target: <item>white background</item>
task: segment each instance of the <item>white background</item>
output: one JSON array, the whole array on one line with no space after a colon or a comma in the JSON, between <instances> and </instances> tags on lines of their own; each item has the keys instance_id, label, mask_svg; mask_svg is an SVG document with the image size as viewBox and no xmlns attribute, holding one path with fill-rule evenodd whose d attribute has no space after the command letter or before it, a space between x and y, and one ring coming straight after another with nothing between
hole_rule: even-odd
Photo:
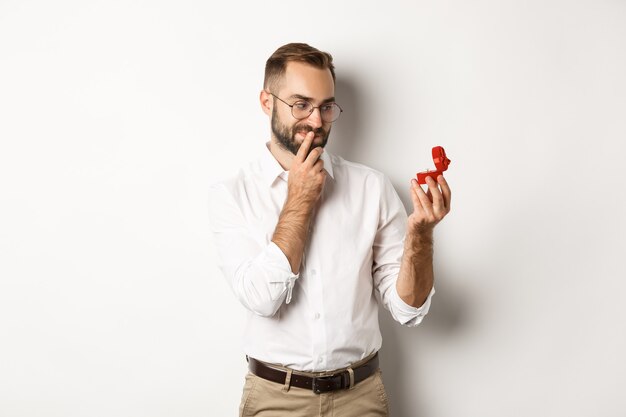
<instances>
[{"instance_id":1,"label":"white background","mask_svg":"<svg viewBox=\"0 0 626 417\"><path fill-rule=\"evenodd\" d=\"M626 238L624 174L626 127L626 1L538 1L278 1L213 4L207 1L0 1L0 415L4 417L235 416L246 366L239 346L244 313L219 272L208 229L206 188L257 155L269 134L269 125L258 104L265 60L281 44L301 40L335 55L338 98L346 112L334 127L329 150L387 173L410 211L407 186L415 172L431 167L430 147L443 144L453 162L446 176L453 187L453 211L436 230L436 294L431 312L420 328L404 329L381 313L384 340L382 366L395 416L458 417L585 416L626 416L626 309L624 305Z\"/></svg>"}]
</instances>

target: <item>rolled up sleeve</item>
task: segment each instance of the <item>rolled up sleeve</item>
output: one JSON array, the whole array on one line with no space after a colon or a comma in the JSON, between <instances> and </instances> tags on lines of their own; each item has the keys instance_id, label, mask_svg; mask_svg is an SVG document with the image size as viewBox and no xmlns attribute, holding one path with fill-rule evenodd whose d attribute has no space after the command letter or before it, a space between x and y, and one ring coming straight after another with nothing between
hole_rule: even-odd
<instances>
[{"instance_id":1,"label":"rolled up sleeve","mask_svg":"<svg viewBox=\"0 0 626 417\"><path fill-rule=\"evenodd\" d=\"M248 309L258 315L268 317L273 316L284 302L289 302L291 298L291 291L299 275L292 273L288 259L278 246L272 242L264 245L254 239L240 209L224 185L218 184L211 187L209 191L209 216L212 234L218 254L219 266L239 301Z\"/></svg>"},{"instance_id":2,"label":"rolled up sleeve","mask_svg":"<svg viewBox=\"0 0 626 417\"><path fill-rule=\"evenodd\" d=\"M389 291L389 308L395 320L401 324L409 327L413 327L419 325L430 309L431 301L432 296L435 294L435 290L433 286L426 300L420 307L415 307L408 304L401 299L397 292L396 286L394 284Z\"/></svg>"}]
</instances>

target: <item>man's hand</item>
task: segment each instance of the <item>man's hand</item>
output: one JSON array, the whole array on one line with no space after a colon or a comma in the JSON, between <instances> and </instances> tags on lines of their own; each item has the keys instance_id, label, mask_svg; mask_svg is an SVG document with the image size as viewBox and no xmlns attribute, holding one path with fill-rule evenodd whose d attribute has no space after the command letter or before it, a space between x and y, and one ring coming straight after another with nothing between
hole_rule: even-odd
<instances>
[{"instance_id":1,"label":"man's hand","mask_svg":"<svg viewBox=\"0 0 626 417\"><path fill-rule=\"evenodd\" d=\"M324 149L317 147L309 152L314 136L314 132L309 132L305 137L290 167L288 181L288 194L273 235L272 240L283 252L289 260L293 273L298 273L309 231L309 227L313 214L313 209L320 198L326 174L323 165L323 161L319 159Z\"/></svg>"},{"instance_id":2,"label":"man's hand","mask_svg":"<svg viewBox=\"0 0 626 417\"><path fill-rule=\"evenodd\" d=\"M408 219L408 228L410 233L419 232L432 232L433 228L449 213L451 200L451 191L444 177L441 175L437 177L437 182L431 178L427 176L426 181L428 188L426 193L414 178L411 182L411 196L414 208L413 212Z\"/></svg>"},{"instance_id":3,"label":"man's hand","mask_svg":"<svg viewBox=\"0 0 626 417\"><path fill-rule=\"evenodd\" d=\"M308 132L303 141L293 161L289 171L288 188L288 195L287 200L291 202L296 202L311 210L319 199L321 194L326 176L326 172L323 166L323 161L319 158L323 152L323 148L317 147L309 151L314 138L314 132Z\"/></svg>"},{"instance_id":4,"label":"man's hand","mask_svg":"<svg viewBox=\"0 0 626 417\"><path fill-rule=\"evenodd\" d=\"M444 177L440 175L436 181L429 177L425 178L428 186L428 192L424 191L414 178L411 182L411 197L413 202L414 210L408 219L408 230L404 245L404 250L398 279L396 283L396 287L398 294L404 302L415 307L422 306L432 289L434 280L433 265L433 230L436 224L444 218L450 211L451 191Z\"/></svg>"}]
</instances>

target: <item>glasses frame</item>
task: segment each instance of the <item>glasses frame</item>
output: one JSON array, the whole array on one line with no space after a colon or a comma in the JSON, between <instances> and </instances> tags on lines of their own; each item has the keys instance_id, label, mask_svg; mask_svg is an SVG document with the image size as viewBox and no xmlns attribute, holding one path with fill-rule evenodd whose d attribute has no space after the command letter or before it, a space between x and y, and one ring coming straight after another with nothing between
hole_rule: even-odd
<instances>
[{"instance_id":1,"label":"glasses frame","mask_svg":"<svg viewBox=\"0 0 626 417\"><path fill-rule=\"evenodd\" d=\"M343 111L343 110L336 102L324 103L319 106L313 106L313 104L307 100L302 99L298 99L294 104L290 104L276 95L268 91L268 93L277 99L285 104L290 107L292 116L297 120L303 120L307 118L312 114L315 109L318 109L320 113L320 117L324 122L328 123L332 123L338 119ZM321 107L329 104L331 104L335 106L339 109L339 113L336 118L330 121L325 121L322 114ZM308 103L311 107L309 114L305 117L299 118L294 115L294 106L299 102L304 102Z\"/></svg>"}]
</instances>

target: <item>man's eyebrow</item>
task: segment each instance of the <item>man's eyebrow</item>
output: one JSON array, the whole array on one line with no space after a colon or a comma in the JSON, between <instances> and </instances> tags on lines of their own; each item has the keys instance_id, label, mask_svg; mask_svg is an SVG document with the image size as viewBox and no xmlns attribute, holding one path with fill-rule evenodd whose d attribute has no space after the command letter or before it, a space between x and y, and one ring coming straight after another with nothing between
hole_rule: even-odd
<instances>
[{"instance_id":1,"label":"man's eyebrow","mask_svg":"<svg viewBox=\"0 0 626 417\"><path fill-rule=\"evenodd\" d=\"M314 99L310 97L305 96L298 94L294 94L288 97L291 99L302 100L310 101L309 102L315 101L314 100ZM322 104L331 102L335 102L335 97L331 97L325 99L321 101Z\"/></svg>"}]
</instances>

